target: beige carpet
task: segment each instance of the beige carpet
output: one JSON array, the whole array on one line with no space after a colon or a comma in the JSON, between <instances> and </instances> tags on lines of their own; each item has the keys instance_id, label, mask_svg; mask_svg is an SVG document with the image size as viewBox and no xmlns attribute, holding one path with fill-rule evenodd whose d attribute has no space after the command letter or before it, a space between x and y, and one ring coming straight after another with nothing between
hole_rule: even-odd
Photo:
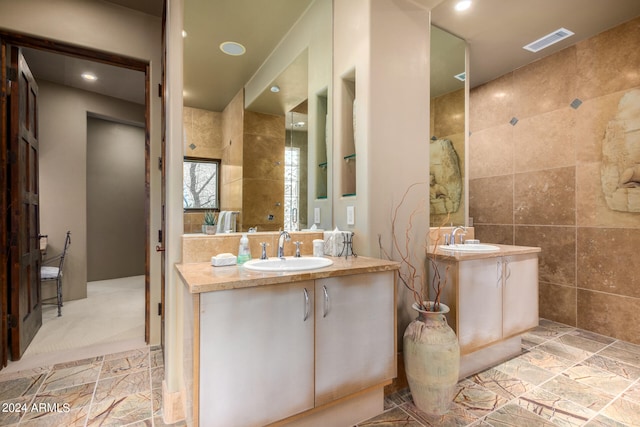
<instances>
[{"instance_id":1,"label":"beige carpet","mask_svg":"<svg viewBox=\"0 0 640 427\"><path fill-rule=\"evenodd\" d=\"M43 324L20 361L9 363L20 365L20 370L43 360L73 360L81 355L104 352L104 349L115 348L138 348L144 346L145 316L145 302L144 276L89 282L87 286L87 298L65 302L62 308L62 316L57 318L57 307L52 305L43 306ZM14 365L10 371L19 367Z\"/></svg>"}]
</instances>

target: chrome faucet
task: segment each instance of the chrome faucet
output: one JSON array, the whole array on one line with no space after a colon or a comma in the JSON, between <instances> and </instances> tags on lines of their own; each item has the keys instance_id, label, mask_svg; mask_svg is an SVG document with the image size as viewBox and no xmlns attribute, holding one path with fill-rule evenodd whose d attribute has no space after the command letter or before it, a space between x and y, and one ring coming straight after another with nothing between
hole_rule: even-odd
<instances>
[{"instance_id":1,"label":"chrome faucet","mask_svg":"<svg viewBox=\"0 0 640 427\"><path fill-rule=\"evenodd\" d=\"M450 240L450 244L453 245L457 244L456 243L456 238L455 240L456 234L456 233L460 231L463 232L460 234L465 235L466 233L466 227L462 226L458 226L454 228L451 234ZM461 242L459 243L462 243L462 239Z\"/></svg>"},{"instance_id":2,"label":"chrome faucet","mask_svg":"<svg viewBox=\"0 0 640 427\"><path fill-rule=\"evenodd\" d=\"M281 231L280 234L278 242L277 256L280 258L284 258L284 244L285 240L290 241L291 239L290 234L286 231Z\"/></svg>"}]
</instances>

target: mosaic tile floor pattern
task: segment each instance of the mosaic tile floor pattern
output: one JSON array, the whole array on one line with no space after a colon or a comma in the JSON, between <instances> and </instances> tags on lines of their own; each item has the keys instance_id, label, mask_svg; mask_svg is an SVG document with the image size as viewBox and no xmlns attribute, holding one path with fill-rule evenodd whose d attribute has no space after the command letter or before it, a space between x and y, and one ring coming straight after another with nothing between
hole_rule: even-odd
<instances>
[{"instance_id":1,"label":"mosaic tile floor pattern","mask_svg":"<svg viewBox=\"0 0 640 427\"><path fill-rule=\"evenodd\" d=\"M162 350L158 347L146 347L141 349L112 354L9 374L0 375L0 426L68 427L75 426L164 426L161 410L164 369Z\"/></svg>"},{"instance_id":2,"label":"mosaic tile floor pattern","mask_svg":"<svg viewBox=\"0 0 640 427\"><path fill-rule=\"evenodd\" d=\"M408 388L385 398L385 412L367 421L359 423L358 427L414 427L439 426L510 427L578 426L603 427L640 426L640 345L632 344L542 319L538 327L523 336L523 351L520 356L462 380L458 383L456 396L449 413L443 416L429 416L414 406Z\"/></svg>"},{"instance_id":3,"label":"mosaic tile floor pattern","mask_svg":"<svg viewBox=\"0 0 640 427\"><path fill-rule=\"evenodd\" d=\"M460 381L451 411L444 416L434 417L423 413L412 404L410 392L404 389L385 398L385 412L357 425L385 427L466 426L482 427L577 426L603 427L640 426L640 345L635 345L542 319L539 327L523 336L523 352L520 356ZM8 374L0 375L0 426L148 426L162 427L161 404L161 387L164 371L161 349L154 347L146 348Z\"/></svg>"}]
</instances>

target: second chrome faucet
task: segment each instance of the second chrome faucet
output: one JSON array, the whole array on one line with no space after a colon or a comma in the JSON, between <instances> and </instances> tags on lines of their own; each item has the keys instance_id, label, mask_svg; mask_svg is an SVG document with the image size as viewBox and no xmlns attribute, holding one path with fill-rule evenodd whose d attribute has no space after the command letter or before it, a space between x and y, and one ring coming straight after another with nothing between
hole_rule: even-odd
<instances>
[{"instance_id":1,"label":"second chrome faucet","mask_svg":"<svg viewBox=\"0 0 640 427\"><path fill-rule=\"evenodd\" d=\"M286 241L290 241L291 239L290 234L286 231L281 231L279 236L278 243L277 256L280 258L284 258L284 242Z\"/></svg>"}]
</instances>

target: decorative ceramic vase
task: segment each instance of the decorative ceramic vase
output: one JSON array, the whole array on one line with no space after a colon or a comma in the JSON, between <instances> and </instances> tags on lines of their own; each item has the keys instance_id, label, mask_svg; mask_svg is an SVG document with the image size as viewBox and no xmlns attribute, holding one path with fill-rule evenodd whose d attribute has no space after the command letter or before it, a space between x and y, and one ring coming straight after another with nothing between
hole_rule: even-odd
<instances>
[{"instance_id":1,"label":"decorative ceramic vase","mask_svg":"<svg viewBox=\"0 0 640 427\"><path fill-rule=\"evenodd\" d=\"M440 303L440 311L427 311L420 309L415 302L412 306L418 313L418 317L409 324L405 331L403 341L403 352L406 374L414 403L419 409L428 414L441 415L448 411L454 395L459 373L460 355L458 341L454 331L448 325L444 315L449 312L449 307ZM432 310L433 302L426 302L422 303Z\"/></svg>"}]
</instances>

